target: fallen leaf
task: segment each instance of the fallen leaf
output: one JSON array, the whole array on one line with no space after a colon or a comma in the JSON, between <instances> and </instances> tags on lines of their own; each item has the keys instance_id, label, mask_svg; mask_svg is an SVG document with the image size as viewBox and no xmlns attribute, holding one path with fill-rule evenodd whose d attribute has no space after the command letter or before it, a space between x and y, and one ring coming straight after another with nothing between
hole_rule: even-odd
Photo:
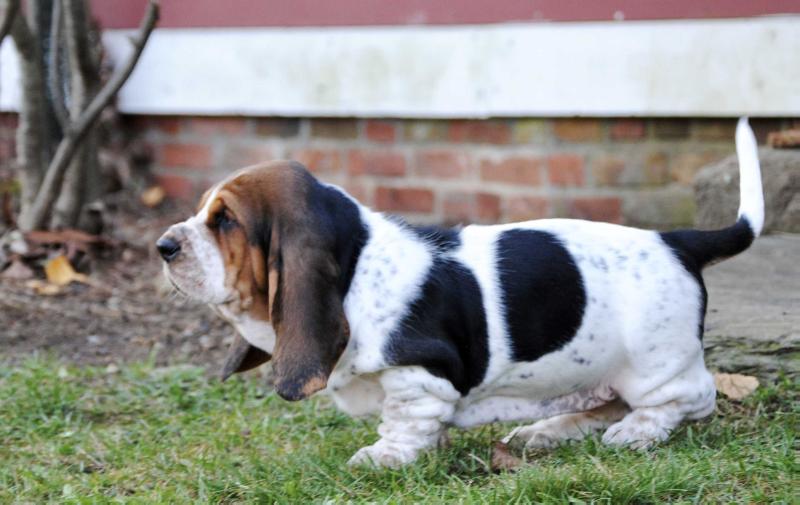
<instances>
[{"instance_id":1,"label":"fallen leaf","mask_svg":"<svg viewBox=\"0 0 800 505\"><path fill-rule=\"evenodd\" d=\"M48 260L45 264L45 271L48 281L53 284L59 286L65 286L74 281L88 283L88 279L86 275L76 272L65 256L60 255Z\"/></svg>"},{"instance_id":2,"label":"fallen leaf","mask_svg":"<svg viewBox=\"0 0 800 505\"><path fill-rule=\"evenodd\" d=\"M32 278L34 274L33 270L18 259L13 261L9 267L4 270L0 276L1 277L9 279L23 280Z\"/></svg>"},{"instance_id":3,"label":"fallen leaf","mask_svg":"<svg viewBox=\"0 0 800 505\"><path fill-rule=\"evenodd\" d=\"M493 448L491 458L491 468L494 472L515 470L525 463L524 461L518 457L514 456L509 449L508 445L502 442L496 442Z\"/></svg>"},{"instance_id":4,"label":"fallen leaf","mask_svg":"<svg viewBox=\"0 0 800 505\"><path fill-rule=\"evenodd\" d=\"M759 385L758 379L756 377L739 374L734 374L718 373L713 375L717 390L729 398L736 400L740 400L748 396L754 392Z\"/></svg>"},{"instance_id":5,"label":"fallen leaf","mask_svg":"<svg viewBox=\"0 0 800 505\"><path fill-rule=\"evenodd\" d=\"M152 186L143 192L140 196L141 201L146 207L153 208L159 205L164 199L166 195L165 191L162 187L158 186Z\"/></svg>"},{"instance_id":6,"label":"fallen leaf","mask_svg":"<svg viewBox=\"0 0 800 505\"><path fill-rule=\"evenodd\" d=\"M61 291L61 286L53 284L36 279L26 282L26 286L32 289L39 295L51 296L59 294Z\"/></svg>"}]
</instances>

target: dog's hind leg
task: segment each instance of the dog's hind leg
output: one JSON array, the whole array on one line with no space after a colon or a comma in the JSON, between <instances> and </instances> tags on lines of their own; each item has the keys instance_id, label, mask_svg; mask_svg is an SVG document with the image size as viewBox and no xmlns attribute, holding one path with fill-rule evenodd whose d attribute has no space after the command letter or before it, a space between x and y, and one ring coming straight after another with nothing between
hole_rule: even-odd
<instances>
[{"instance_id":1,"label":"dog's hind leg","mask_svg":"<svg viewBox=\"0 0 800 505\"><path fill-rule=\"evenodd\" d=\"M590 434L600 431L607 428L624 417L630 410L622 400L617 399L605 405L583 412L559 415L539 421L530 425L522 426L516 428L502 441L511 445L526 449L535 448L550 448L571 440L579 440Z\"/></svg>"},{"instance_id":2,"label":"dog's hind leg","mask_svg":"<svg viewBox=\"0 0 800 505\"><path fill-rule=\"evenodd\" d=\"M714 411L716 392L712 376L706 369L701 356L698 356L695 362L684 371L658 387L644 394L636 395L620 390L620 395L631 406L631 412L620 421L610 426L603 436L602 441L609 445L627 446L634 449L648 449L658 442L666 440L672 431L685 419L698 419L708 416Z\"/></svg>"}]
</instances>

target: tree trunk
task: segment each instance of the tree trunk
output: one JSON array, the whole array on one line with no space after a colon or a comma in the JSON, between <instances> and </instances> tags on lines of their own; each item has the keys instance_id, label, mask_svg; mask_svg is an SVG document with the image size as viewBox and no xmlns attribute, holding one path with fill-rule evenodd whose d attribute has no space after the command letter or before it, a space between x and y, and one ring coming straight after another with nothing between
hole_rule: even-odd
<instances>
[{"instance_id":1,"label":"tree trunk","mask_svg":"<svg viewBox=\"0 0 800 505\"><path fill-rule=\"evenodd\" d=\"M63 0L64 23L70 81L69 115L71 123L77 121L99 89L99 52L92 47L92 29L85 0ZM83 207L87 202L89 185L88 176L98 177L96 168L98 164L96 126L91 126L82 144L76 151L65 174L61 189L53 209L51 228L72 228L77 225Z\"/></svg>"},{"instance_id":2,"label":"tree trunk","mask_svg":"<svg viewBox=\"0 0 800 505\"><path fill-rule=\"evenodd\" d=\"M11 34L20 55L22 98L20 106L19 121L17 132L17 173L22 186L21 201L21 215L28 213L34 201L43 176L44 170L47 165L48 153L43 133L46 127L46 98L44 92L44 78L41 65L41 50L23 15L17 15L13 23Z\"/></svg>"},{"instance_id":3,"label":"tree trunk","mask_svg":"<svg viewBox=\"0 0 800 505\"><path fill-rule=\"evenodd\" d=\"M26 231L48 227L74 227L78 222L82 208L87 199L87 188L95 192L107 186L100 181L92 180L100 177L98 154L99 135L95 123L132 72L158 19L159 7L157 0L150 0L136 36L132 38L133 52L104 85L100 87L100 42L91 26L88 0L28 0L27 19L20 10L18 0L0 0L6 16L0 20L0 42L9 28L20 55L22 82L22 99L17 137L17 171L22 187L21 210L17 222L19 228ZM60 46L65 42L68 50L66 58L61 55ZM68 87L65 77L69 74Z\"/></svg>"}]
</instances>

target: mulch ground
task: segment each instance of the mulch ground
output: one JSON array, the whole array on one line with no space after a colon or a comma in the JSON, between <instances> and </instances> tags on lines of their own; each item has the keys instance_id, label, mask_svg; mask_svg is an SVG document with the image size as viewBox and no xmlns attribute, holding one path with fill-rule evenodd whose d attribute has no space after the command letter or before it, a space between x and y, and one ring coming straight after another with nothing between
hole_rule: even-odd
<instances>
[{"instance_id":1,"label":"mulch ground","mask_svg":"<svg viewBox=\"0 0 800 505\"><path fill-rule=\"evenodd\" d=\"M153 248L154 242L167 226L185 217L190 210L172 208L161 211L142 210L139 216L119 215L110 217L111 222L106 233L117 242L116 246L92 254L86 272L91 280L91 285L74 282L55 295L38 295L27 280L0 279L0 361L17 362L36 352L51 355L75 364L114 365L151 359L158 365L185 363L208 365L211 372L222 363L234 331L206 307L179 296L163 281L160 261ZM39 270L37 276L44 278Z\"/></svg>"}]
</instances>

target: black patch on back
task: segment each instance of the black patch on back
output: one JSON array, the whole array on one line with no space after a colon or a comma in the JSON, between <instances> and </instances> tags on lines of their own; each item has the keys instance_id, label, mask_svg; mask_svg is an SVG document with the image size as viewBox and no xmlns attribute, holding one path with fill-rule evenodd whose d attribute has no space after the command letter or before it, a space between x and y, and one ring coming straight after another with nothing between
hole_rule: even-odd
<instances>
[{"instance_id":1,"label":"black patch on back","mask_svg":"<svg viewBox=\"0 0 800 505\"><path fill-rule=\"evenodd\" d=\"M411 304L409 311L387 343L384 352L390 364L398 366L422 366L434 375L448 379L463 396L483 380L488 364L488 342L487 325L479 285L470 270L457 261L437 256L429 272L420 297Z\"/></svg>"},{"instance_id":2,"label":"black patch on back","mask_svg":"<svg viewBox=\"0 0 800 505\"><path fill-rule=\"evenodd\" d=\"M501 234L497 242L498 268L506 320L511 341L512 358L517 361L534 361L544 355L559 349L573 338L581 324L586 304L586 294L581 274L571 255L552 233L533 230L509 230Z\"/></svg>"},{"instance_id":3,"label":"black patch on back","mask_svg":"<svg viewBox=\"0 0 800 505\"><path fill-rule=\"evenodd\" d=\"M457 248L461 243L459 228L448 228L436 226L410 226L411 230L422 240L436 247L439 252L443 252L450 251Z\"/></svg>"},{"instance_id":4,"label":"black patch on back","mask_svg":"<svg viewBox=\"0 0 800 505\"><path fill-rule=\"evenodd\" d=\"M309 192L310 207L316 211L318 224L321 234L333 244L333 255L340 267L339 292L342 297L346 295L354 275L357 262L361 252L369 237L368 230L362 221L357 205L337 189L314 181Z\"/></svg>"}]
</instances>

